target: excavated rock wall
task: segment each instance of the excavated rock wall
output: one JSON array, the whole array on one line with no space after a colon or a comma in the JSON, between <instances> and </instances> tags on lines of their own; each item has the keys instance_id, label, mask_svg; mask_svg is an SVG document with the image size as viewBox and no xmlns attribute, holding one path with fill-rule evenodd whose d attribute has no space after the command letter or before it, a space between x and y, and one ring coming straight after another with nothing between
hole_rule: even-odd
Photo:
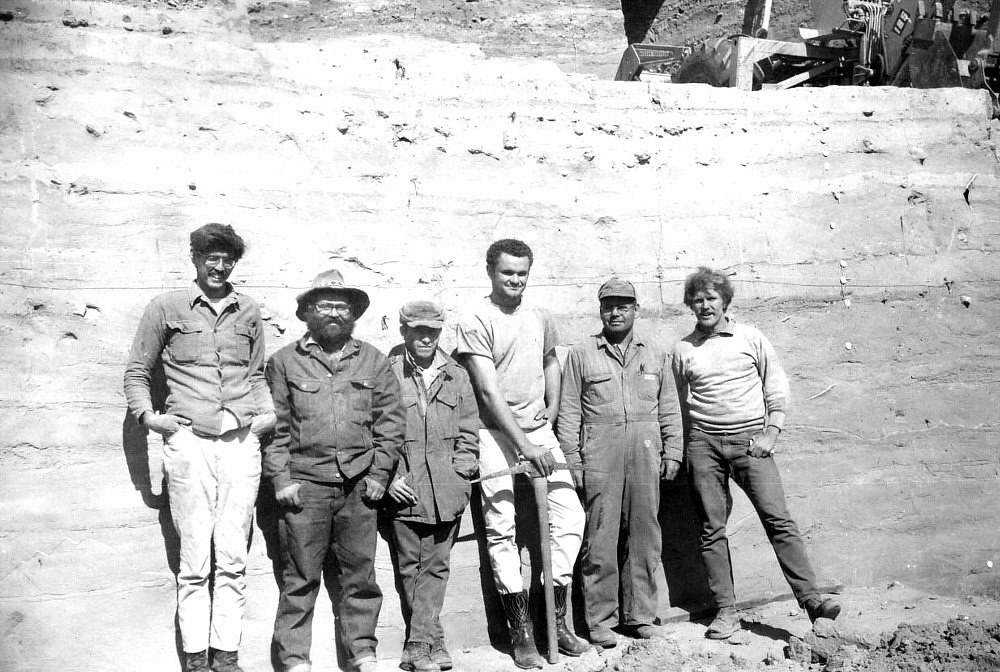
<instances>
[{"instance_id":1,"label":"excavated rock wall","mask_svg":"<svg viewBox=\"0 0 1000 672\"><path fill-rule=\"evenodd\" d=\"M334 266L371 291L372 306L358 333L384 349L396 341L396 310L409 297L435 297L452 310L488 291L482 254L492 239L515 235L537 251L529 293L559 316L565 346L597 328L595 289L613 273L635 281L640 293L642 328L669 345L692 326L680 302L683 277L701 263L729 270L737 286L734 314L769 334L791 376L794 404L779 456L790 503L824 581L868 586L895 579L950 593L1000 593L998 526L998 267L1000 184L989 99L984 92L844 88L748 93L702 87L619 83L566 75L544 61L485 59L477 47L389 37L255 44L247 37L244 15L213 10L166 13L134 6L81 2L3 3L0 36L0 468L0 658L25 671L39 660L62 669L109 669L120 642L86 640L87 625L109 626L168 657L172 649L171 531L163 507L156 438L148 443L126 420L121 371L140 312L154 293L190 282L187 233L207 220L232 223L251 245L233 279L264 305L269 352L301 334L293 297L317 271ZM730 529L741 598L787 592L768 545L745 499L737 493ZM247 640L262 648L269 636L275 591L260 534L254 541ZM445 606L452 623L482 624L477 553L468 538L453 579L466 591ZM675 605L699 593L673 566L693 528L666 511L666 581ZM387 602L384 640L399 639L399 618ZM380 581L391 592L388 558L379 556Z\"/></svg>"}]
</instances>

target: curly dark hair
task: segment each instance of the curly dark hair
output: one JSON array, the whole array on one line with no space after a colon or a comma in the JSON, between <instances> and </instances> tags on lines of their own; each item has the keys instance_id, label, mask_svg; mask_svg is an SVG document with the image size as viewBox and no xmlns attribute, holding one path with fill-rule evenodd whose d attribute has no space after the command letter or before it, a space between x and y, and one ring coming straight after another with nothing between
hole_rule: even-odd
<instances>
[{"instance_id":1,"label":"curly dark hair","mask_svg":"<svg viewBox=\"0 0 1000 672\"><path fill-rule=\"evenodd\" d=\"M727 275L719 271L707 267L701 266L693 273L687 276L684 287L684 303L688 308L692 307L695 294L700 291L709 290L717 292L723 300L723 310L728 309L734 295L734 289Z\"/></svg>"},{"instance_id":2,"label":"curly dark hair","mask_svg":"<svg viewBox=\"0 0 1000 672\"><path fill-rule=\"evenodd\" d=\"M533 254L531 249L525 242L515 239L501 239L492 243L489 247L486 254L486 262L488 267L494 267L501 254L507 254L510 256L520 258L528 258L529 262L529 269L533 262Z\"/></svg>"},{"instance_id":3,"label":"curly dark hair","mask_svg":"<svg viewBox=\"0 0 1000 672\"><path fill-rule=\"evenodd\" d=\"M235 231L232 226L218 223L209 223L191 232L190 237L190 246L192 255L205 255L212 251L227 251L235 261L240 261L246 250L246 245L244 241Z\"/></svg>"}]
</instances>

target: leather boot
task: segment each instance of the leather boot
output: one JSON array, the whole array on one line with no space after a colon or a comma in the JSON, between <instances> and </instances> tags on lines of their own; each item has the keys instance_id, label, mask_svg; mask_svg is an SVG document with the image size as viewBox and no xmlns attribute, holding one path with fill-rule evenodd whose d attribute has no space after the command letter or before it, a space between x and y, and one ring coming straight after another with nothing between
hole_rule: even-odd
<instances>
[{"instance_id":1,"label":"leather boot","mask_svg":"<svg viewBox=\"0 0 1000 672\"><path fill-rule=\"evenodd\" d=\"M185 653L185 668L186 672L209 672L210 669L209 664L208 651L204 650L196 653Z\"/></svg>"},{"instance_id":2,"label":"leather boot","mask_svg":"<svg viewBox=\"0 0 1000 672\"><path fill-rule=\"evenodd\" d=\"M561 586L554 586L556 626L556 633L559 652L570 657L578 657L591 648L589 644L582 641L567 627L566 620L568 586Z\"/></svg>"},{"instance_id":3,"label":"leather boot","mask_svg":"<svg viewBox=\"0 0 1000 672\"><path fill-rule=\"evenodd\" d=\"M512 656L516 666L523 669L541 669L545 663L538 653L533 634L533 627L530 619L528 605L528 595L524 590L518 593L501 594L501 601L508 620L512 649Z\"/></svg>"},{"instance_id":4,"label":"leather boot","mask_svg":"<svg viewBox=\"0 0 1000 672\"><path fill-rule=\"evenodd\" d=\"M238 663L238 651L227 651L212 649L210 650L211 670L214 672L244 672Z\"/></svg>"}]
</instances>

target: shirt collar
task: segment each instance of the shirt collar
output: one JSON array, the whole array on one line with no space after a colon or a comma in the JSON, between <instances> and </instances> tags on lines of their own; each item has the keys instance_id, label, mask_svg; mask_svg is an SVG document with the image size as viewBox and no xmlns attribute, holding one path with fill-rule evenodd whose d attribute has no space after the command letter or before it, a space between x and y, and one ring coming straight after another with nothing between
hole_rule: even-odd
<instances>
[{"instance_id":1,"label":"shirt collar","mask_svg":"<svg viewBox=\"0 0 1000 672\"><path fill-rule=\"evenodd\" d=\"M699 343L704 341L713 336L733 336L734 334L735 320L727 314L723 316L727 323L716 332L712 334L704 332L696 327L693 332L693 334Z\"/></svg>"},{"instance_id":2,"label":"shirt collar","mask_svg":"<svg viewBox=\"0 0 1000 672\"><path fill-rule=\"evenodd\" d=\"M311 333L307 331L299 340L298 344L300 349L304 352L309 352L312 350L316 350L325 356L326 354L321 345L312 337ZM341 359L355 355L360 348L359 342L352 337L344 346L341 351Z\"/></svg>"},{"instance_id":3,"label":"shirt collar","mask_svg":"<svg viewBox=\"0 0 1000 672\"><path fill-rule=\"evenodd\" d=\"M436 350L434 358L431 363L426 369L422 369L417 365L409 351L404 346L403 350L404 374L408 376L414 371L432 370L433 369L440 371L444 370L448 362L443 352L439 349Z\"/></svg>"},{"instance_id":4,"label":"shirt collar","mask_svg":"<svg viewBox=\"0 0 1000 672\"><path fill-rule=\"evenodd\" d=\"M597 342L597 347L609 350L615 345L608 341L603 331L594 336ZM626 348L632 346L644 346L644 342L640 335L633 329L629 339L626 344ZM622 344L618 344L618 348L622 348Z\"/></svg>"},{"instance_id":5,"label":"shirt collar","mask_svg":"<svg viewBox=\"0 0 1000 672\"><path fill-rule=\"evenodd\" d=\"M204 293L196 281L192 281L188 288L189 307L193 307L199 300L207 305L212 302ZM227 293L222 301L231 300L238 308L240 295L235 289L231 283L226 282Z\"/></svg>"}]
</instances>

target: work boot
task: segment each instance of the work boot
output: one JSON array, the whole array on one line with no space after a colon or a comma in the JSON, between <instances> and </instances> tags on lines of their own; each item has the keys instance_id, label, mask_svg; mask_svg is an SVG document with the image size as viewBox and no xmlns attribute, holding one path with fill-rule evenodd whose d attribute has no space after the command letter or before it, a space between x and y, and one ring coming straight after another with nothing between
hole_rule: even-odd
<instances>
[{"instance_id":1,"label":"work boot","mask_svg":"<svg viewBox=\"0 0 1000 672\"><path fill-rule=\"evenodd\" d=\"M446 647L444 637L439 637L433 642L430 655L432 660L439 666L441 670L451 670L453 666L453 661Z\"/></svg>"},{"instance_id":2,"label":"work boot","mask_svg":"<svg viewBox=\"0 0 1000 672\"><path fill-rule=\"evenodd\" d=\"M617 644L617 637L614 632L606 628L599 628L590 631L589 639L592 644L603 649L608 649L615 648Z\"/></svg>"},{"instance_id":3,"label":"work boot","mask_svg":"<svg viewBox=\"0 0 1000 672\"><path fill-rule=\"evenodd\" d=\"M238 663L238 651L226 651L211 649L211 668L212 672L244 672Z\"/></svg>"},{"instance_id":4,"label":"work boot","mask_svg":"<svg viewBox=\"0 0 1000 672\"><path fill-rule=\"evenodd\" d=\"M823 618L832 620L836 619L839 615L841 611L841 607L838 602L831 598L822 599L818 596L808 599L803 605L812 623L818 619Z\"/></svg>"},{"instance_id":5,"label":"work boot","mask_svg":"<svg viewBox=\"0 0 1000 672\"><path fill-rule=\"evenodd\" d=\"M631 624L623 627L623 632L630 637L637 639L662 639L666 638L666 633L661 627L650 624Z\"/></svg>"},{"instance_id":6,"label":"work boot","mask_svg":"<svg viewBox=\"0 0 1000 672\"><path fill-rule=\"evenodd\" d=\"M185 652L185 668L186 672L209 672L210 669L207 650L194 653L189 653Z\"/></svg>"},{"instance_id":7,"label":"work boot","mask_svg":"<svg viewBox=\"0 0 1000 672\"><path fill-rule=\"evenodd\" d=\"M412 672L440 672L441 668L431 657L431 644L424 642L407 642L404 648L399 665L400 669L406 670Z\"/></svg>"},{"instance_id":8,"label":"work boot","mask_svg":"<svg viewBox=\"0 0 1000 672\"><path fill-rule=\"evenodd\" d=\"M567 599L568 586L554 585L554 595L557 645L559 652L570 657L578 657L590 649L590 645L580 640L566 625Z\"/></svg>"},{"instance_id":9,"label":"work boot","mask_svg":"<svg viewBox=\"0 0 1000 672\"><path fill-rule=\"evenodd\" d=\"M719 609L715 618L706 631L706 637L713 639L727 639L741 629L741 624L739 614L735 607L724 607Z\"/></svg>"},{"instance_id":10,"label":"work boot","mask_svg":"<svg viewBox=\"0 0 1000 672\"><path fill-rule=\"evenodd\" d=\"M530 619L528 605L528 594L524 591L517 593L501 594L501 601L508 620L512 649L512 656L516 666L523 669L541 669L545 663L538 653L533 634L533 627Z\"/></svg>"}]
</instances>

